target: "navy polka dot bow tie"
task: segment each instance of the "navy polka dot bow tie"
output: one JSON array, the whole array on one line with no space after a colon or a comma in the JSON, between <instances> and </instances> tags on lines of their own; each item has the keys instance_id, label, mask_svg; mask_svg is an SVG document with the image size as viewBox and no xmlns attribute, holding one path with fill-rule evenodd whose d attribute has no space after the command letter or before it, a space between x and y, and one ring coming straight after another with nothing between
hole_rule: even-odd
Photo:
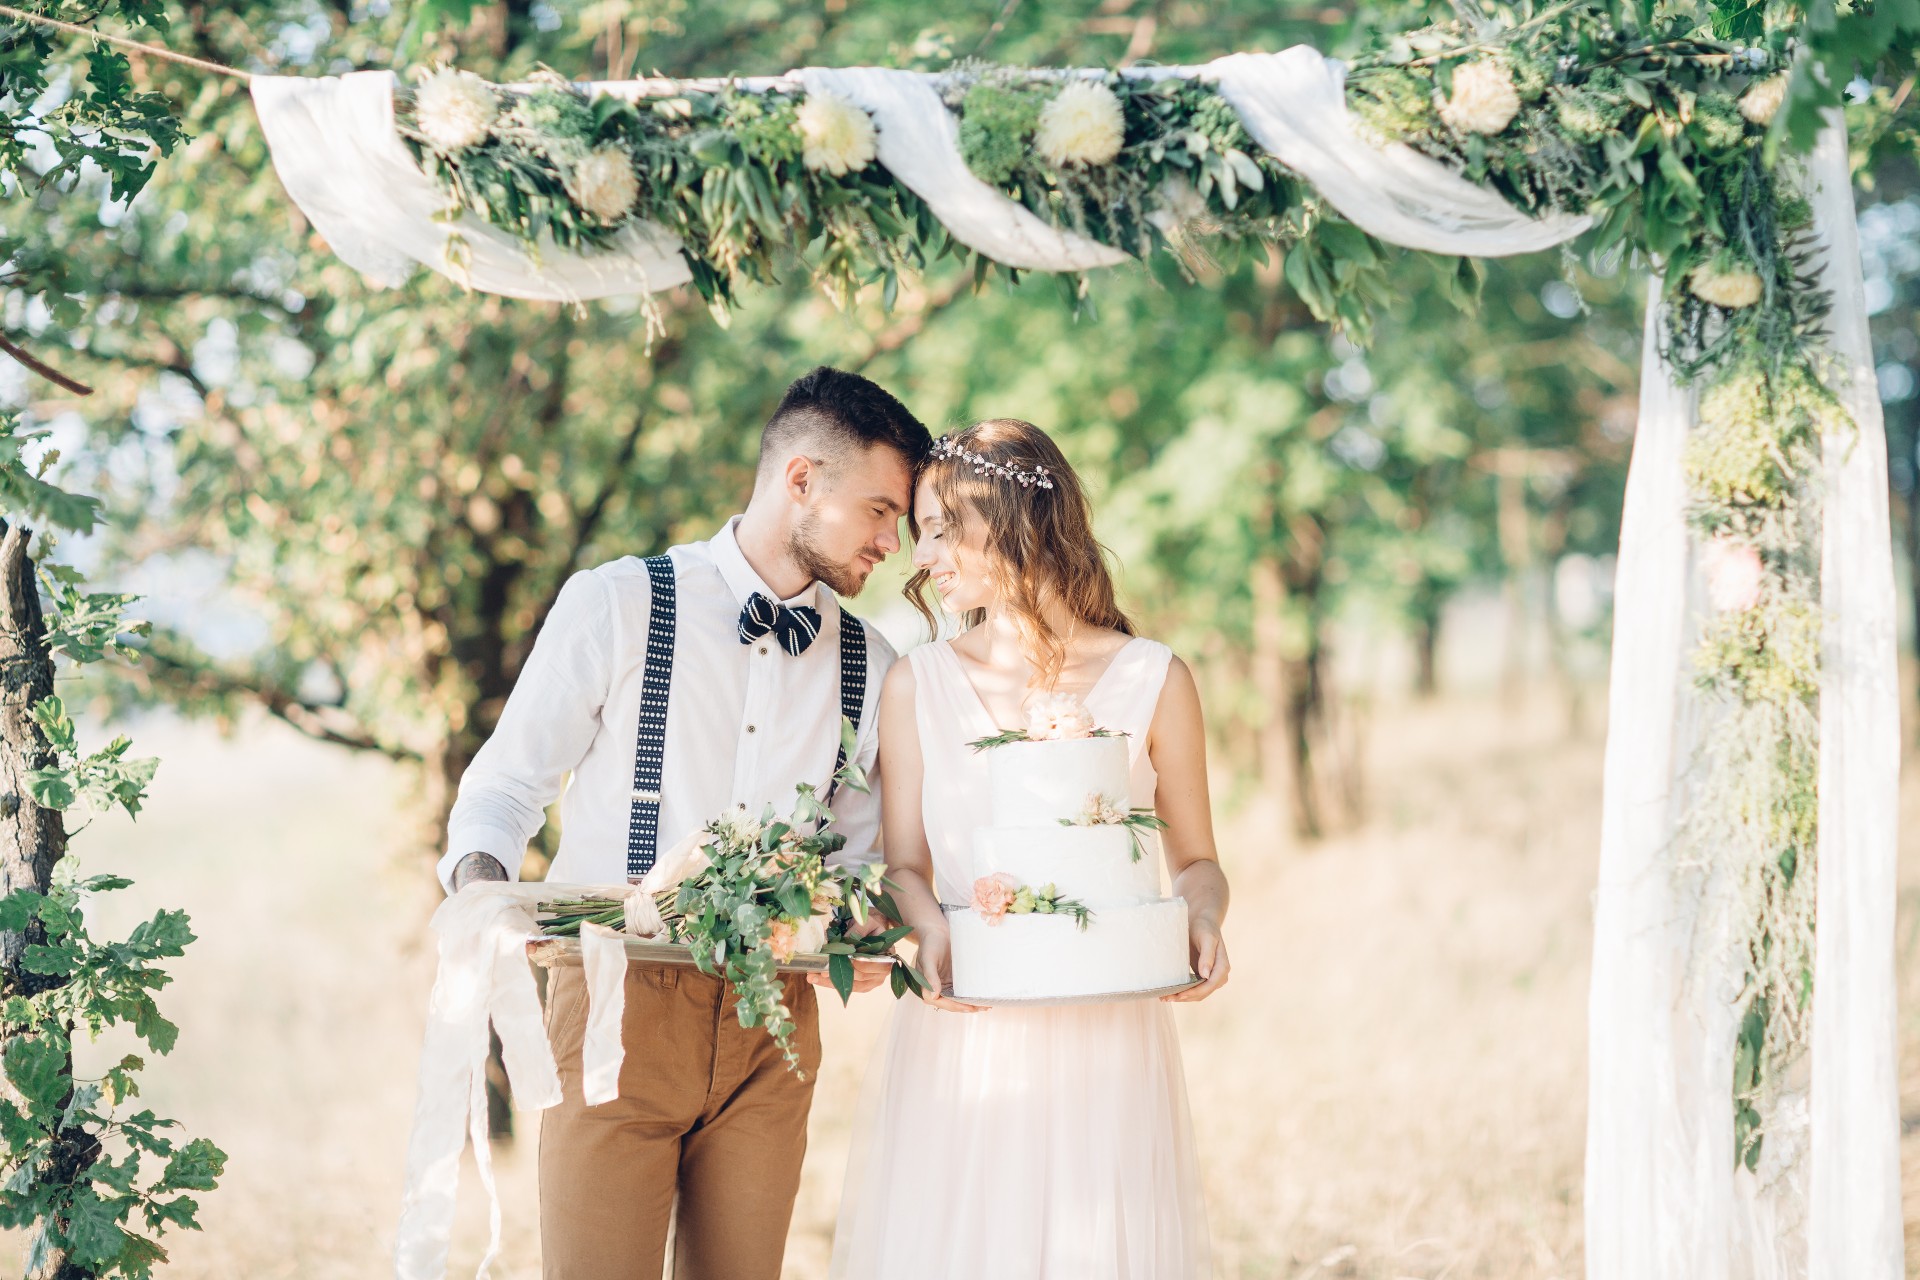
<instances>
[{"instance_id":1,"label":"navy polka dot bow tie","mask_svg":"<svg viewBox=\"0 0 1920 1280\"><path fill-rule=\"evenodd\" d=\"M798 656L812 644L819 631L820 615L816 609L805 606L789 607L778 603L763 593L755 592L750 595L740 614L738 625L738 637L743 644L749 644L772 631L782 649L790 655Z\"/></svg>"}]
</instances>

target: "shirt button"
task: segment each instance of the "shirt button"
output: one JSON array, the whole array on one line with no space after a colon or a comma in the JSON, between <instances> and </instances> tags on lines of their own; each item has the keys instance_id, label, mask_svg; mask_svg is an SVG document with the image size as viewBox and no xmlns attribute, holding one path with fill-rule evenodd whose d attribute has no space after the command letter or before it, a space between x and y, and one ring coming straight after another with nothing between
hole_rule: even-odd
<instances>
[{"instance_id":1,"label":"shirt button","mask_svg":"<svg viewBox=\"0 0 1920 1280\"><path fill-rule=\"evenodd\" d=\"M750 724L746 726L746 732L750 734L756 732L756 726Z\"/></svg>"},{"instance_id":2,"label":"shirt button","mask_svg":"<svg viewBox=\"0 0 1920 1280\"><path fill-rule=\"evenodd\" d=\"M768 653L768 649L765 645L758 647L758 654L764 655Z\"/></svg>"}]
</instances>

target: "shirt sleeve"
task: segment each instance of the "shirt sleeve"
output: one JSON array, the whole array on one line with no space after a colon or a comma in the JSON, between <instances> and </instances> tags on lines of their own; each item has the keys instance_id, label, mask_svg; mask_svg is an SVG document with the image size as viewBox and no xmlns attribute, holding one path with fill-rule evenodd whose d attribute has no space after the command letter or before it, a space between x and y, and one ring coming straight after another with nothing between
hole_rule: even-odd
<instances>
[{"instance_id":1,"label":"shirt sleeve","mask_svg":"<svg viewBox=\"0 0 1920 1280\"><path fill-rule=\"evenodd\" d=\"M881 792L878 761L878 714L879 694L890 666L898 659L895 651L873 626L866 626L868 649L867 693L862 711L856 760L866 773L870 789L864 793L844 786L834 800L835 828L847 837L846 844L827 860L831 866L851 866L883 860L881 833ZM849 621L854 615L842 614Z\"/></svg>"},{"instance_id":2,"label":"shirt sleeve","mask_svg":"<svg viewBox=\"0 0 1920 1280\"><path fill-rule=\"evenodd\" d=\"M586 753L599 729L611 682L617 626L611 587L598 573L588 569L574 574L564 585L511 692L494 731L464 771L450 815L447 846L437 868L442 885L450 892L453 867L468 854L481 851L495 857L516 880L527 843L544 823L546 811Z\"/></svg>"}]
</instances>

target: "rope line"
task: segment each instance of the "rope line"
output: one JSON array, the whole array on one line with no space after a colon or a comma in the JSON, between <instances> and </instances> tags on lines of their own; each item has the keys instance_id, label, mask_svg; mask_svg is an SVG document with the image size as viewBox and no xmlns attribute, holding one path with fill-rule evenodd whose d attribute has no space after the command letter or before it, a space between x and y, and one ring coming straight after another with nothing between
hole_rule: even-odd
<instances>
[{"instance_id":1,"label":"rope line","mask_svg":"<svg viewBox=\"0 0 1920 1280\"><path fill-rule=\"evenodd\" d=\"M247 81L252 78L250 73L231 67L197 58L158 46L104 33L92 28L20 10L0 3L0 15L24 22L62 31L209 72Z\"/></svg>"}]
</instances>

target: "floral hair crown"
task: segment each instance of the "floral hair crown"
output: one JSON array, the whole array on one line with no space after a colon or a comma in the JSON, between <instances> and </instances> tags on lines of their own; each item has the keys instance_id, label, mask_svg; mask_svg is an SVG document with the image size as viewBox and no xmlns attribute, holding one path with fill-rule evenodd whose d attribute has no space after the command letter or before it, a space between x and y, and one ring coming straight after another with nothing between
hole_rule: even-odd
<instances>
[{"instance_id":1,"label":"floral hair crown","mask_svg":"<svg viewBox=\"0 0 1920 1280\"><path fill-rule=\"evenodd\" d=\"M956 460L971 467L976 475L991 475L1016 482L1022 486L1052 490L1055 486L1046 468L1036 463L1030 470L1002 464L970 451L958 442L953 434L941 436L935 443L929 456L935 460Z\"/></svg>"}]
</instances>

